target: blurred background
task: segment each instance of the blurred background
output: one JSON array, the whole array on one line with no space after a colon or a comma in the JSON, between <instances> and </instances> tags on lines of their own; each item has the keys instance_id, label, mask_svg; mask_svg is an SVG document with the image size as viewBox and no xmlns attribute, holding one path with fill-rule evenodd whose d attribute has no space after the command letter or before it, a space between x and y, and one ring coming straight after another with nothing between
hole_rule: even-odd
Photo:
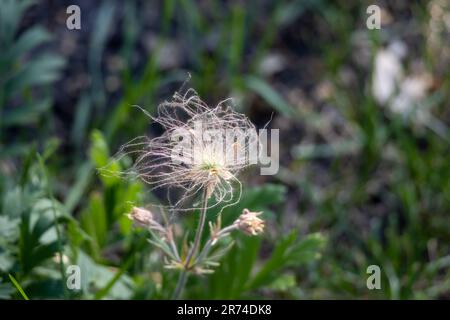
<instances>
[{"instance_id":1,"label":"blurred background","mask_svg":"<svg viewBox=\"0 0 450 320\"><path fill-rule=\"evenodd\" d=\"M446 0L416 1L237 0L95 1L49 1L0 0L0 299L47 298L70 299L169 299L176 283L176 273L164 269L160 251L148 244L146 231L133 228L126 214L134 204L142 206L156 199L142 183L97 174L122 144L139 135L158 135L149 129L150 119L131 105L139 105L152 114L159 103L171 97L191 73L189 84L210 105L232 96L237 108L261 128L272 118L268 128L280 128L280 170L275 176L261 176L257 167L243 173L244 193L241 203L224 211L224 219L231 223L245 207L264 211L267 228L261 237L236 236L236 242L214 274L189 279L184 298L225 299L255 298L272 299L423 299L450 298L450 136L448 128L450 121L450 3ZM81 270L81 288L73 291L66 287L68 265L78 265ZM381 272L381 289L369 290L366 285L368 265L379 265ZM76 3L81 11L81 29L67 29L67 7ZM381 28L369 30L367 8L374 3L380 8ZM196 214L182 216L182 223L196 228ZM125 170L132 160L116 163L115 171Z\"/></svg>"}]
</instances>

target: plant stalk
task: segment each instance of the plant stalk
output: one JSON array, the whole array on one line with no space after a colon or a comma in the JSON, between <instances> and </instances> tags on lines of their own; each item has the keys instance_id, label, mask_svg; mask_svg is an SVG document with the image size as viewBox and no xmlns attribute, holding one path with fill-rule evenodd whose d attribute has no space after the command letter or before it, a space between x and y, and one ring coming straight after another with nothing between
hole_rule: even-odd
<instances>
[{"instance_id":1,"label":"plant stalk","mask_svg":"<svg viewBox=\"0 0 450 320\"><path fill-rule=\"evenodd\" d=\"M191 260L197 251L200 245L201 237L204 227L206 218L207 204L208 199L207 198L207 193L206 188L203 193L202 208L200 214L199 224L198 225L193 244L188 253L185 261L183 270L182 270L175 290L173 296L174 300L180 299L179 298L186 283L187 279L187 274L190 267Z\"/></svg>"},{"instance_id":2,"label":"plant stalk","mask_svg":"<svg viewBox=\"0 0 450 320\"><path fill-rule=\"evenodd\" d=\"M184 269L182 269L177 284L176 288L173 295L173 300L178 300L180 297L183 289L187 281L187 276L188 274L186 270Z\"/></svg>"}]
</instances>

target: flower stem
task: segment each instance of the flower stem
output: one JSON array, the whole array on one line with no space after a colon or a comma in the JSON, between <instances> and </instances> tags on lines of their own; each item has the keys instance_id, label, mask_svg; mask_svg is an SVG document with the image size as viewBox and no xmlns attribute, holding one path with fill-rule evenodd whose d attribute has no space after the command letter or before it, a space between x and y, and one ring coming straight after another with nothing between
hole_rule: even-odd
<instances>
[{"instance_id":1,"label":"flower stem","mask_svg":"<svg viewBox=\"0 0 450 320\"><path fill-rule=\"evenodd\" d=\"M186 270L184 269L182 270L181 271L180 276L178 280L177 285L172 298L174 300L178 300L187 281L187 276L188 274Z\"/></svg>"},{"instance_id":2,"label":"flower stem","mask_svg":"<svg viewBox=\"0 0 450 320\"><path fill-rule=\"evenodd\" d=\"M207 256L211 247L212 247L214 242L219 240L221 237L225 236L231 232L232 231L237 229L237 226L233 224L221 230L216 234L214 238L211 238L207 241L199 255L197 256L196 261L196 262L200 261Z\"/></svg>"},{"instance_id":3,"label":"flower stem","mask_svg":"<svg viewBox=\"0 0 450 320\"><path fill-rule=\"evenodd\" d=\"M205 224L207 207L207 203L206 190L205 191L203 197L201 213L200 214L200 218L195 237L193 245L190 250L187 256L184 264L186 269L189 269L190 265L190 263L192 259L199 247L202 233Z\"/></svg>"},{"instance_id":4,"label":"flower stem","mask_svg":"<svg viewBox=\"0 0 450 320\"><path fill-rule=\"evenodd\" d=\"M200 244L201 237L204 227L206 218L207 204L208 199L207 194L206 188L203 193L202 208L200 213L200 217L199 222L192 247L190 249L184 262L184 268L181 272L176 288L173 295L173 299L176 300L179 298L186 283L187 279L187 273L190 268L190 264L193 257L197 251Z\"/></svg>"}]
</instances>

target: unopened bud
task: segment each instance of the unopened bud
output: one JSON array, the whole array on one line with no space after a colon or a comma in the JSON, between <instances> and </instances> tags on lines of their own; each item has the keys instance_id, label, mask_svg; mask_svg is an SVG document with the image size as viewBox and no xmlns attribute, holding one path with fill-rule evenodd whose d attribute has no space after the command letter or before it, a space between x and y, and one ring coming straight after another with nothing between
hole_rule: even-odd
<instances>
[{"instance_id":1,"label":"unopened bud","mask_svg":"<svg viewBox=\"0 0 450 320\"><path fill-rule=\"evenodd\" d=\"M153 216L151 212L145 209L137 207L133 207L131 213L127 215L134 223L140 226L145 227L149 227L152 225L153 221Z\"/></svg>"},{"instance_id":2,"label":"unopened bud","mask_svg":"<svg viewBox=\"0 0 450 320\"><path fill-rule=\"evenodd\" d=\"M234 223L238 229L242 231L248 235L257 235L263 232L265 223L265 221L257 217L263 212L254 212L247 210L249 209L244 209L242 213L239 217Z\"/></svg>"}]
</instances>

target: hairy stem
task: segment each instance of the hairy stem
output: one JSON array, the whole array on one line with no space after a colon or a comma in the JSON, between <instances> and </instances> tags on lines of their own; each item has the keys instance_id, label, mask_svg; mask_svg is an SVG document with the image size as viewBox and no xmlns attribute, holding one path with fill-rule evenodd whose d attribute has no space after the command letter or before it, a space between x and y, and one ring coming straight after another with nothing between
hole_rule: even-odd
<instances>
[{"instance_id":1,"label":"hairy stem","mask_svg":"<svg viewBox=\"0 0 450 320\"><path fill-rule=\"evenodd\" d=\"M202 261L207 255L214 242L220 240L221 237L225 236L231 232L232 231L237 229L237 226L234 224L231 225L221 230L216 234L214 238L210 238L206 243L201 252L196 259L196 262Z\"/></svg>"},{"instance_id":2,"label":"hairy stem","mask_svg":"<svg viewBox=\"0 0 450 320\"><path fill-rule=\"evenodd\" d=\"M207 204L207 190L205 189L203 193L202 208L200 213L200 217L199 222L192 247L190 249L184 262L184 268L181 272L175 291L173 295L173 299L175 300L179 298L186 283L189 268L191 267L190 264L193 257L196 253L199 247L202 233L204 228L206 218Z\"/></svg>"},{"instance_id":3,"label":"hairy stem","mask_svg":"<svg viewBox=\"0 0 450 320\"><path fill-rule=\"evenodd\" d=\"M204 228L206 217L207 206L206 189L203 196L202 207L199 222L196 233L195 237L194 242L186 258L184 265L185 265L185 269L189 269L191 260L197 251L200 244L201 236Z\"/></svg>"},{"instance_id":4,"label":"hairy stem","mask_svg":"<svg viewBox=\"0 0 450 320\"><path fill-rule=\"evenodd\" d=\"M178 280L177 285L172 298L174 299L172 300L178 300L180 297L183 289L187 281L187 276L188 274L186 270L184 269L182 270L181 271L180 276Z\"/></svg>"}]
</instances>

